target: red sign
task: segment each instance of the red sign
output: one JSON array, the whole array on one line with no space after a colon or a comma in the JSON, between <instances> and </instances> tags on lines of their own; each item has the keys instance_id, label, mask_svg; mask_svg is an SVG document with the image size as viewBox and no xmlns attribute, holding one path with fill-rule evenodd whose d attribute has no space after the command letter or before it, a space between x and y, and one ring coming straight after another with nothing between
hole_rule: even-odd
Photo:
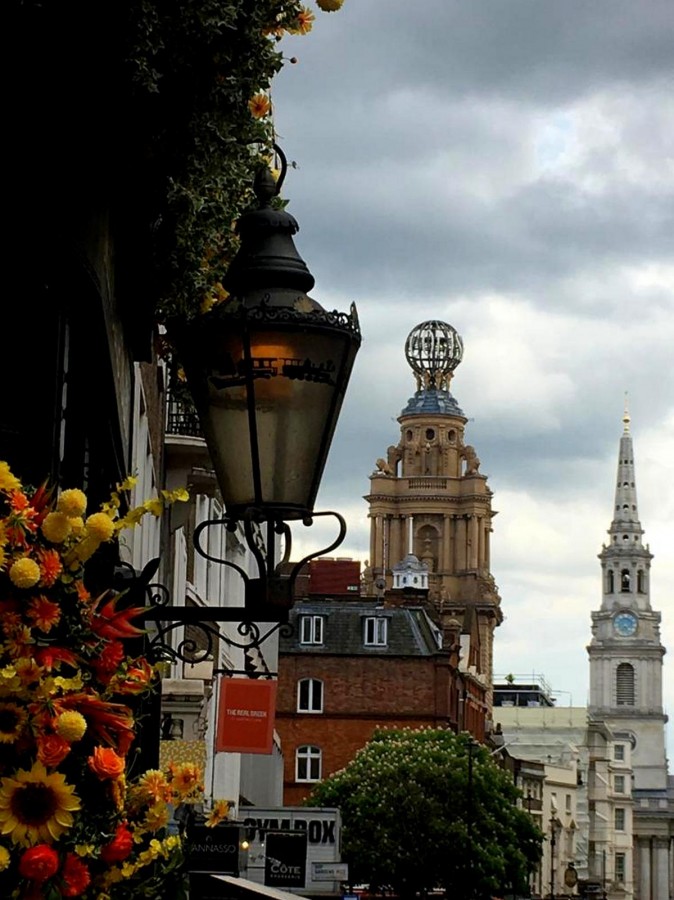
<instances>
[{"instance_id":1,"label":"red sign","mask_svg":"<svg viewBox=\"0 0 674 900\"><path fill-rule=\"evenodd\" d=\"M223 678L220 683L220 690L215 751L268 754L272 752L277 682L269 679L260 680L231 678Z\"/></svg>"}]
</instances>

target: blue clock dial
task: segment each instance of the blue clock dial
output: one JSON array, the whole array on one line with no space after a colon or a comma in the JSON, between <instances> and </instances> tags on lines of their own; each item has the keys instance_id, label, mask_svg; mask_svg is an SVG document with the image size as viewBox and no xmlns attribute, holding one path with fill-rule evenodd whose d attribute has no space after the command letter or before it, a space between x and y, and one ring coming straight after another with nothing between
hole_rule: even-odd
<instances>
[{"instance_id":1,"label":"blue clock dial","mask_svg":"<svg viewBox=\"0 0 674 900\"><path fill-rule=\"evenodd\" d=\"M630 636L634 635L637 629L638 622L636 616L630 612L621 612L616 615L613 620L615 631L622 636Z\"/></svg>"}]
</instances>

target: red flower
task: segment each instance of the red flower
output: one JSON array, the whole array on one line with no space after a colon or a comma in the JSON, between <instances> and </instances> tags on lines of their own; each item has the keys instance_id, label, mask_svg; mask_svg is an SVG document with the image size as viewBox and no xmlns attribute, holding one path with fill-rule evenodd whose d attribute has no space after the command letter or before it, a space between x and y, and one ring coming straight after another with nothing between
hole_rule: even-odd
<instances>
[{"instance_id":1,"label":"red flower","mask_svg":"<svg viewBox=\"0 0 674 900\"><path fill-rule=\"evenodd\" d=\"M85 863L73 853L67 853L62 873L63 881L62 896L67 897L76 897L81 895L86 889L90 883L91 879L89 870Z\"/></svg>"},{"instance_id":2,"label":"red flower","mask_svg":"<svg viewBox=\"0 0 674 900\"><path fill-rule=\"evenodd\" d=\"M108 864L125 860L129 855L133 848L133 838L131 833L124 823L117 826L114 838L107 844L102 847L100 854L104 862Z\"/></svg>"},{"instance_id":3,"label":"red flower","mask_svg":"<svg viewBox=\"0 0 674 900\"><path fill-rule=\"evenodd\" d=\"M120 610L115 609L118 597L114 597L102 606L98 606L105 595L101 595L93 606L94 614L91 623L91 628L98 636L111 640L136 637L146 632L131 624L130 620L144 612L144 607L130 607Z\"/></svg>"},{"instance_id":4,"label":"red flower","mask_svg":"<svg viewBox=\"0 0 674 900\"><path fill-rule=\"evenodd\" d=\"M54 849L48 845L44 844L38 844L26 850L22 855L19 864L19 871L22 876L31 880L42 882L51 877L57 872L59 863L58 855Z\"/></svg>"},{"instance_id":5,"label":"red flower","mask_svg":"<svg viewBox=\"0 0 674 900\"><path fill-rule=\"evenodd\" d=\"M126 755L134 737L134 720L130 709L122 704L105 701L95 696L83 693L74 693L65 696L58 704L61 709L73 709L79 712L86 718L91 735L106 744L114 747L117 743L117 750L122 756Z\"/></svg>"},{"instance_id":6,"label":"red flower","mask_svg":"<svg viewBox=\"0 0 674 900\"><path fill-rule=\"evenodd\" d=\"M34 655L35 661L41 666L50 671L56 666L58 669L61 663L65 663L71 666L76 666L77 662L77 656L72 651L62 647L50 646L35 649Z\"/></svg>"},{"instance_id":7,"label":"red flower","mask_svg":"<svg viewBox=\"0 0 674 900\"><path fill-rule=\"evenodd\" d=\"M98 658L91 661L91 666L96 672L100 680L107 682L110 678L117 670L125 659L125 652L123 644L119 641L113 641L105 645Z\"/></svg>"}]
</instances>

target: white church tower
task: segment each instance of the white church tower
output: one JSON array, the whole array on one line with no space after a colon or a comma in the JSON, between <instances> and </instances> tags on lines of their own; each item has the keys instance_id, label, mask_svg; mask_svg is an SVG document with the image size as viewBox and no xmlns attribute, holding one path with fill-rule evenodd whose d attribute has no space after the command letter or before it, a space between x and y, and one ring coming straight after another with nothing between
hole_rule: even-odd
<instances>
[{"instance_id":1,"label":"white church tower","mask_svg":"<svg viewBox=\"0 0 674 900\"><path fill-rule=\"evenodd\" d=\"M662 697L664 647L660 638L660 613L652 609L650 594L650 570L652 555L642 540L644 534L638 515L633 446L629 414L626 407L620 444L614 507L608 542L599 554L602 570L602 601L600 609L592 613L592 639L589 646L590 682L589 714L593 718L605 721L614 733L614 753L629 752L632 761L633 785L625 787L624 817L632 816L634 840L632 864L635 900L667 900L672 896L671 817L667 794L668 773L665 746L665 716Z\"/></svg>"}]
</instances>

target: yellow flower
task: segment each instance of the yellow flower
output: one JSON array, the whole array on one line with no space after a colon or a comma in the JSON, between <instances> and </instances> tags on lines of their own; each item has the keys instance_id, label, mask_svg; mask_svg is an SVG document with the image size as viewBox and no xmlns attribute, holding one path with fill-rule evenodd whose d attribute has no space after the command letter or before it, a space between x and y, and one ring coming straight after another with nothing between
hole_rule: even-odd
<instances>
[{"instance_id":1,"label":"yellow flower","mask_svg":"<svg viewBox=\"0 0 674 900\"><path fill-rule=\"evenodd\" d=\"M45 518L42 524L41 529L44 536L49 542L58 544L64 542L69 536L72 530L72 526L68 517L64 512L51 512Z\"/></svg>"},{"instance_id":2,"label":"yellow flower","mask_svg":"<svg viewBox=\"0 0 674 900\"><path fill-rule=\"evenodd\" d=\"M94 844L79 844L75 846L75 852L78 856L83 857L93 856L95 852L96 848Z\"/></svg>"},{"instance_id":3,"label":"yellow flower","mask_svg":"<svg viewBox=\"0 0 674 900\"><path fill-rule=\"evenodd\" d=\"M98 512L88 517L86 521L86 527L89 535L100 542L104 542L109 540L113 537L115 529L112 519L106 513Z\"/></svg>"},{"instance_id":4,"label":"yellow flower","mask_svg":"<svg viewBox=\"0 0 674 900\"><path fill-rule=\"evenodd\" d=\"M145 817L145 824L148 829L155 832L166 826L169 821L169 813L167 805L163 803L152 805L148 810Z\"/></svg>"},{"instance_id":5,"label":"yellow flower","mask_svg":"<svg viewBox=\"0 0 674 900\"><path fill-rule=\"evenodd\" d=\"M306 7L302 7L297 17L297 25L291 31L291 33L304 35L311 31L315 20L315 15Z\"/></svg>"},{"instance_id":6,"label":"yellow flower","mask_svg":"<svg viewBox=\"0 0 674 900\"><path fill-rule=\"evenodd\" d=\"M267 95L263 93L257 93L249 102L249 108L254 118L262 118L267 116L271 110L271 103Z\"/></svg>"},{"instance_id":7,"label":"yellow flower","mask_svg":"<svg viewBox=\"0 0 674 900\"><path fill-rule=\"evenodd\" d=\"M84 519L80 516L73 517L69 517L69 521L71 525L72 533L76 535L80 534L84 528Z\"/></svg>"},{"instance_id":8,"label":"yellow flower","mask_svg":"<svg viewBox=\"0 0 674 900\"><path fill-rule=\"evenodd\" d=\"M183 798L190 795L192 792L204 789L201 783L202 776L200 768L193 763L171 764L171 785L178 795Z\"/></svg>"},{"instance_id":9,"label":"yellow flower","mask_svg":"<svg viewBox=\"0 0 674 900\"><path fill-rule=\"evenodd\" d=\"M86 731L87 727L87 723L85 717L80 713L74 710L68 710L61 713L57 718L55 724L56 733L61 737L70 742L74 742L80 740Z\"/></svg>"},{"instance_id":10,"label":"yellow flower","mask_svg":"<svg viewBox=\"0 0 674 900\"><path fill-rule=\"evenodd\" d=\"M226 800L216 800L205 823L206 827L213 827L217 825L228 817L230 808L230 803Z\"/></svg>"},{"instance_id":11,"label":"yellow flower","mask_svg":"<svg viewBox=\"0 0 674 900\"><path fill-rule=\"evenodd\" d=\"M138 786L145 796L147 796L156 802L161 801L168 801L171 797L172 792L170 787L163 772L156 769L148 769L140 778L138 782Z\"/></svg>"},{"instance_id":12,"label":"yellow flower","mask_svg":"<svg viewBox=\"0 0 674 900\"><path fill-rule=\"evenodd\" d=\"M9 571L9 576L11 581L17 588L28 589L34 586L40 579L40 572L39 565L33 560L27 557L24 557L14 562Z\"/></svg>"},{"instance_id":13,"label":"yellow flower","mask_svg":"<svg viewBox=\"0 0 674 900\"><path fill-rule=\"evenodd\" d=\"M8 850L4 846L0 846L0 871L4 871L8 867L10 863L10 855Z\"/></svg>"},{"instance_id":14,"label":"yellow flower","mask_svg":"<svg viewBox=\"0 0 674 900\"><path fill-rule=\"evenodd\" d=\"M13 490L17 490L21 488L21 482L12 473L6 461L0 461L0 490L8 492Z\"/></svg>"},{"instance_id":15,"label":"yellow flower","mask_svg":"<svg viewBox=\"0 0 674 900\"><path fill-rule=\"evenodd\" d=\"M31 770L19 770L14 777L5 777L0 780L0 834L8 836L15 843L26 846L41 842L51 843L59 839L73 824L73 812L80 809L80 801L74 792L74 788L66 783L65 776L57 772L49 774L42 763L36 761Z\"/></svg>"},{"instance_id":16,"label":"yellow flower","mask_svg":"<svg viewBox=\"0 0 674 900\"><path fill-rule=\"evenodd\" d=\"M59 497L57 504L57 510L65 515L69 518L82 517L86 509L87 501L86 495L80 489L69 489L62 492Z\"/></svg>"},{"instance_id":17,"label":"yellow flower","mask_svg":"<svg viewBox=\"0 0 674 900\"><path fill-rule=\"evenodd\" d=\"M27 721L28 717L27 713L23 708L12 702L0 702L0 743L13 743L20 735Z\"/></svg>"}]
</instances>

